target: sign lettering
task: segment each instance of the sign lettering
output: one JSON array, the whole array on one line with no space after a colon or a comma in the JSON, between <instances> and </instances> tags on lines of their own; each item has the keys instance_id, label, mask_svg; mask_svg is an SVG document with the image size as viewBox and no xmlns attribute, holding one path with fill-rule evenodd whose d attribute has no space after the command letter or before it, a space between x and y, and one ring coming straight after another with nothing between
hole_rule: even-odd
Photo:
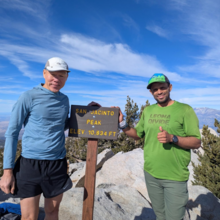
<instances>
[{"instance_id":1,"label":"sign lettering","mask_svg":"<svg viewBox=\"0 0 220 220\"><path fill-rule=\"evenodd\" d=\"M117 138L118 119L119 111L117 108L110 108L94 106L86 106L72 105L71 108L71 113L69 131L69 136L76 137L94 138L97 139L109 139L116 140Z\"/></svg>"}]
</instances>

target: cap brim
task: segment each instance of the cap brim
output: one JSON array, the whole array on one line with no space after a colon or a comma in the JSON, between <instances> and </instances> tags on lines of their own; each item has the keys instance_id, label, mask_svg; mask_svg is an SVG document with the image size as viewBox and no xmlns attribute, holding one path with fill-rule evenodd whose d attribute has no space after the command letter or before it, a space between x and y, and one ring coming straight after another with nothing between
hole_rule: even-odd
<instances>
[{"instance_id":1,"label":"cap brim","mask_svg":"<svg viewBox=\"0 0 220 220\"><path fill-rule=\"evenodd\" d=\"M64 69L59 69L53 70L55 69L51 70L47 68L44 68L50 72L63 71L65 71L69 73L71 71Z\"/></svg>"},{"instance_id":2,"label":"cap brim","mask_svg":"<svg viewBox=\"0 0 220 220\"><path fill-rule=\"evenodd\" d=\"M153 83L166 83L168 82L160 81L155 81L157 82L153 82L149 84L148 83L147 89L150 89Z\"/></svg>"}]
</instances>

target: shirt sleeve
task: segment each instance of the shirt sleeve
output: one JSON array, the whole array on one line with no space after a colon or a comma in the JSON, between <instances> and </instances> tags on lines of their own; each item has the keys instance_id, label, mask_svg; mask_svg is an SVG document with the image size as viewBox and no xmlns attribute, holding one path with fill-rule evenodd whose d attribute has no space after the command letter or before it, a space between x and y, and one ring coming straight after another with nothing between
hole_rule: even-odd
<instances>
[{"instance_id":1,"label":"shirt sleeve","mask_svg":"<svg viewBox=\"0 0 220 220\"><path fill-rule=\"evenodd\" d=\"M145 111L143 111L143 112L140 119L135 128L136 131L138 136L141 138L143 138L145 136L144 125L144 117Z\"/></svg>"},{"instance_id":2,"label":"shirt sleeve","mask_svg":"<svg viewBox=\"0 0 220 220\"><path fill-rule=\"evenodd\" d=\"M193 109L194 108L189 107L186 112L184 118L183 128L186 134L186 136L191 137L196 137L197 139L201 139L201 137L199 129L199 121Z\"/></svg>"},{"instance_id":3,"label":"shirt sleeve","mask_svg":"<svg viewBox=\"0 0 220 220\"><path fill-rule=\"evenodd\" d=\"M30 96L27 91L20 96L18 100L13 107L11 115L9 124L7 130L5 134L6 139L4 148L4 152L3 169L12 168L14 167L15 157L16 155L17 145L19 133L25 120L28 115L30 111L31 105L31 100Z\"/></svg>"}]
</instances>

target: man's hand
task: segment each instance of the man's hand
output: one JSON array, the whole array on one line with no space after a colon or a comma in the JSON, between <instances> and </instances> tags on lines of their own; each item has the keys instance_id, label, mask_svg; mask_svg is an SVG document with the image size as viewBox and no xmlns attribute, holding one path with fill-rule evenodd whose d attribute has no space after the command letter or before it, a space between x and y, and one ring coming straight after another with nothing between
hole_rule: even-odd
<instances>
[{"instance_id":1,"label":"man's hand","mask_svg":"<svg viewBox=\"0 0 220 220\"><path fill-rule=\"evenodd\" d=\"M119 110L119 123L123 121L123 115L119 107L117 106L111 106L111 108L118 108Z\"/></svg>"},{"instance_id":2,"label":"man's hand","mask_svg":"<svg viewBox=\"0 0 220 220\"><path fill-rule=\"evenodd\" d=\"M1 190L7 194L12 193L10 194L14 194L15 186L15 180L12 169L5 169L4 172L3 176L1 177L0 186Z\"/></svg>"},{"instance_id":3,"label":"man's hand","mask_svg":"<svg viewBox=\"0 0 220 220\"><path fill-rule=\"evenodd\" d=\"M161 126L160 125L159 130L162 131L158 133L157 137L160 143L168 143L172 142L172 135L167 132L168 131L163 130Z\"/></svg>"},{"instance_id":4,"label":"man's hand","mask_svg":"<svg viewBox=\"0 0 220 220\"><path fill-rule=\"evenodd\" d=\"M102 106L98 103L92 101L92 102L89 103L88 106L96 106L100 107Z\"/></svg>"}]
</instances>

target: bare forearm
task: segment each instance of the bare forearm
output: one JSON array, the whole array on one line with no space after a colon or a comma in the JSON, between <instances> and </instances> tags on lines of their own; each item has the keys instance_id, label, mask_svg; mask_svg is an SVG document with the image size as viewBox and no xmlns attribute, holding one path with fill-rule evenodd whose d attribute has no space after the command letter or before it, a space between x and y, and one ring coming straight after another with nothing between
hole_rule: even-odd
<instances>
[{"instance_id":1,"label":"bare forearm","mask_svg":"<svg viewBox=\"0 0 220 220\"><path fill-rule=\"evenodd\" d=\"M194 137L183 137L177 136L178 138L177 146L178 144L178 146L183 148L186 149L198 149L201 145L201 140L198 139Z\"/></svg>"},{"instance_id":2,"label":"bare forearm","mask_svg":"<svg viewBox=\"0 0 220 220\"><path fill-rule=\"evenodd\" d=\"M128 127L124 129L123 128L123 132L130 137L136 140L139 140L140 138L137 134L136 130L133 128Z\"/></svg>"}]
</instances>

